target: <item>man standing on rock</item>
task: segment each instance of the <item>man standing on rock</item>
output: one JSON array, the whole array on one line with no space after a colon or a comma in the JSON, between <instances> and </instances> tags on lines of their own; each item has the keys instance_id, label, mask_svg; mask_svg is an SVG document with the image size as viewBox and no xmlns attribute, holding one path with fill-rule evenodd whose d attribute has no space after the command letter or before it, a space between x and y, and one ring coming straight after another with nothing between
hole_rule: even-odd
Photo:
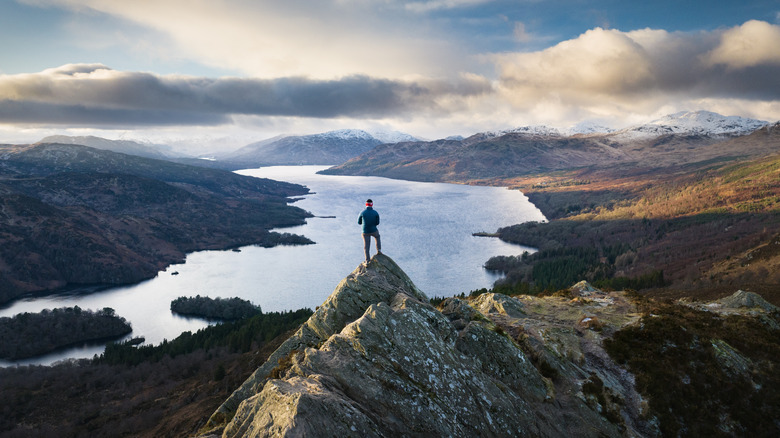
<instances>
[{"instance_id":1,"label":"man standing on rock","mask_svg":"<svg viewBox=\"0 0 780 438\"><path fill-rule=\"evenodd\" d=\"M378 231L377 226L380 222L379 214L373 208L373 201L369 199L365 203L366 208L360 213L358 220L358 224L362 224L362 233L364 244L365 261L368 263L370 259L370 244L372 235L376 241L377 252L381 254L381 244L380 235Z\"/></svg>"}]
</instances>

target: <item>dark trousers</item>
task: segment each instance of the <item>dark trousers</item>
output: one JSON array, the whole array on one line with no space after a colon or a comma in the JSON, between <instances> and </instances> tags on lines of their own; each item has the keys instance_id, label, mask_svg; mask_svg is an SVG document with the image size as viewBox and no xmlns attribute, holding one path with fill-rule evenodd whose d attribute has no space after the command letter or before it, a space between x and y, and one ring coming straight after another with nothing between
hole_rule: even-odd
<instances>
[{"instance_id":1,"label":"dark trousers","mask_svg":"<svg viewBox=\"0 0 780 438\"><path fill-rule=\"evenodd\" d=\"M364 242L364 246L365 260L368 261L370 260L370 253L371 239L372 235L376 241L377 252L381 252L381 244L380 235L378 231L377 232L367 233L362 233L363 238Z\"/></svg>"}]
</instances>

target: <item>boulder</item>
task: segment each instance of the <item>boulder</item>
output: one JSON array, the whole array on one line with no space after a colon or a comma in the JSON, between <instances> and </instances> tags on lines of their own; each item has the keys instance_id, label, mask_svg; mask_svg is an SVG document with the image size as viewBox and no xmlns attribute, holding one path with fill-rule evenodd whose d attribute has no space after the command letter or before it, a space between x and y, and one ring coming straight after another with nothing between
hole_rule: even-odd
<instances>
[{"instance_id":1,"label":"boulder","mask_svg":"<svg viewBox=\"0 0 780 438\"><path fill-rule=\"evenodd\" d=\"M762 297L755 293L739 290L730 296L714 301L720 304L722 308L729 309L750 308L759 308L768 313L772 313L780 311L780 309L768 302Z\"/></svg>"}]
</instances>

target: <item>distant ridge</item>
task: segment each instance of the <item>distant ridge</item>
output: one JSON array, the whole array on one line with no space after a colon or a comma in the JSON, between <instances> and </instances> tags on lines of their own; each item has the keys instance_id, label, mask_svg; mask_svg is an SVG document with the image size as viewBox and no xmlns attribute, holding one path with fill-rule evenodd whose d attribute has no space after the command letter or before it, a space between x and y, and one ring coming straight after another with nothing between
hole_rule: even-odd
<instances>
[{"instance_id":1,"label":"distant ridge","mask_svg":"<svg viewBox=\"0 0 780 438\"><path fill-rule=\"evenodd\" d=\"M352 129L344 129L309 135L301 135L279 136L249 144L233 152L216 156L218 162L225 162L236 168L256 167L274 165L330 165L339 164L364 153L372 149L379 144L403 141L412 141L417 140L410 135L398 132L383 132L372 134L362 130Z\"/></svg>"},{"instance_id":2,"label":"distant ridge","mask_svg":"<svg viewBox=\"0 0 780 438\"><path fill-rule=\"evenodd\" d=\"M709 111L698 110L700 111L683 111L668 115L643 124L634 125L620 129L612 129L597 122L587 121L581 122L568 128L557 128L544 125L530 125L497 131L491 131L475 134L496 137L512 133L545 136L559 136L566 137L581 134L612 134L635 135L639 137L648 137L671 134L704 135L745 135L770 123L766 121L736 116L725 116Z\"/></svg>"},{"instance_id":3,"label":"distant ridge","mask_svg":"<svg viewBox=\"0 0 780 438\"><path fill-rule=\"evenodd\" d=\"M94 136L79 136L53 135L44 138L35 144L64 144L88 146L97 149L105 150L148 158L161 159L167 159L180 156L183 154L176 154L169 147L162 145L145 144L130 140L112 140Z\"/></svg>"},{"instance_id":4,"label":"distant ridge","mask_svg":"<svg viewBox=\"0 0 780 438\"><path fill-rule=\"evenodd\" d=\"M370 175L424 181L467 181L477 179L513 177L533 173L573 169L585 166L606 166L630 164L653 168L699 162L712 159L725 159L747 156L758 156L776 151L774 134L754 137L754 142L741 142L737 141L768 126L768 122L733 116L729 117L706 111L674 113L649 123L609 132L596 132L610 129L597 125L581 124L567 132L545 126L534 125L502 131L480 133L464 139L456 137L430 142L410 142L378 146L370 151L343 164L322 172L329 174Z\"/></svg>"}]
</instances>

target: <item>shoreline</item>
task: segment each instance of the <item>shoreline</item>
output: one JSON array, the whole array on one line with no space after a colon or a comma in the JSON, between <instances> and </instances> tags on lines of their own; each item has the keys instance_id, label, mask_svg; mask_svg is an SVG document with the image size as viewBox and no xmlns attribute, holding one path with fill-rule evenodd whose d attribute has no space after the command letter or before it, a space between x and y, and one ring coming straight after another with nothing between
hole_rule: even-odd
<instances>
[{"instance_id":1,"label":"shoreline","mask_svg":"<svg viewBox=\"0 0 780 438\"><path fill-rule=\"evenodd\" d=\"M89 294L101 292L107 292L116 286L112 285L93 285L71 285L73 286L53 291L39 293L35 294L36 296L57 295L76 295ZM499 276L494 272L484 269L483 265L488 258L496 254L503 253L500 251L495 252L491 251L484 257L480 257L472 264L476 269L485 274L479 274L480 279L484 275L486 279L484 285L480 284L463 290L467 292L472 289L484 287L490 287ZM110 297L111 303L97 295L93 298L87 298L82 301L93 303L87 308L101 307L103 301L106 301L106 305L117 309L117 312L127 317L130 321L134 321L137 317L122 311L122 307L118 304L114 305L113 302L121 300L127 303L128 299L119 298L115 299ZM167 270L162 270L156 273L156 275L160 275L164 280L164 284L184 284L181 279L185 276L178 276L169 278L173 271L177 270L182 272L182 274L186 274L181 267L175 266L172 267L168 266ZM496 196L506 196L507 198L517 202L522 202L524 208L531 208L537 211L531 215L534 217L540 217L536 220L541 220L541 215L536 207L526 203L519 194L513 194L496 189ZM494 226L498 229L498 226L516 222L513 219L515 215L509 215L502 218L506 220L501 220L495 224L491 224L486 227L480 226L468 226L468 234L470 237L472 230L488 229L493 230ZM307 207L307 209L314 213L311 217L321 217L327 221L327 216L334 217L332 216L342 217L343 213L337 214L333 214L329 211L321 211L317 208L313 209ZM149 338L150 330L140 326L134 329L134 335L147 335L147 339L154 343L161 342L156 337ZM205 288L198 289L198 284L190 285L189 289L193 292L189 295L195 295L195 293L199 293L202 295L211 293L210 291L205 285L207 283L203 283ZM23 311L37 311L32 309L36 304L34 303L23 303L25 307L20 307L14 310L15 313ZM42 301L37 303L38 308L55 306L58 304L50 303L47 301ZM183 323L179 324L178 321L175 326L178 331L180 324L182 327L187 326L182 330L190 330L194 331L198 329L197 327L191 329L187 324ZM462 184L445 184L450 185L453 189L441 188L441 190L449 191L450 190L458 190L453 188L459 186L465 186ZM456 288L450 288L449 292L446 296L454 294L462 290ZM432 289L431 295L442 295L442 293L436 289ZM124 289L120 288L115 296L124 295ZM283 233L285 229L275 228L273 230ZM222 247L220 251L232 251L227 247ZM508 254L523 251L516 251L510 248ZM95 351L86 353L90 358L93 353L100 353ZM508 205L504 201L502 204L498 204L496 208L501 209L500 205ZM78 354L84 353L83 351L71 357L79 357ZM262 287L263 283L257 283L258 287ZM295 231L302 234L308 234L302 231ZM479 244L480 247L488 244L484 243L483 244ZM513 248L517 245L509 243ZM317 236L311 236L317 241ZM168 304L166 301L165 305L167 310ZM77 302L83 300L76 298ZM499 192L507 193L503 195ZM165 336L170 340L170 336ZM156 315L157 310L153 311ZM85 307L84 305L80 304L78 305ZM170 312L166 310L166 314ZM27 297L32 296L28 294ZM229 295L222 295L226 297ZM182 318L180 316L177 320ZM313 223L316 221L310 221ZM321 223L317 221L316 223ZM145 286L140 287L144 288Z\"/></svg>"},{"instance_id":2,"label":"shoreline","mask_svg":"<svg viewBox=\"0 0 780 438\"><path fill-rule=\"evenodd\" d=\"M276 231L269 231L269 234L275 234L281 236L288 235L295 239L304 239L309 241L298 243L274 242L270 243L261 241L252 243L242 244L232 244L221 247L209 247L188 251L178 260L167 264L152 275L145 276L134 281L119 283L69 283L63 286L53 289L44 289L26 292L9 300L0 302L0 311L10 308L16 303L23 300L31 298L41 298L55 296L70 296L89 295L103 292L113 288L133 286L155 278L161 273L165 272L171 267L185 263L186 257L190 254L202 251L234 251L243 247L254 246L269 248L277 246L290 245L307 245L316 243L304 236L295 234L284 233ZM280 227L273 230L280 230L288 227ZM289 225L290 228L301 225Z\"/></svg>"}]
</instances>

